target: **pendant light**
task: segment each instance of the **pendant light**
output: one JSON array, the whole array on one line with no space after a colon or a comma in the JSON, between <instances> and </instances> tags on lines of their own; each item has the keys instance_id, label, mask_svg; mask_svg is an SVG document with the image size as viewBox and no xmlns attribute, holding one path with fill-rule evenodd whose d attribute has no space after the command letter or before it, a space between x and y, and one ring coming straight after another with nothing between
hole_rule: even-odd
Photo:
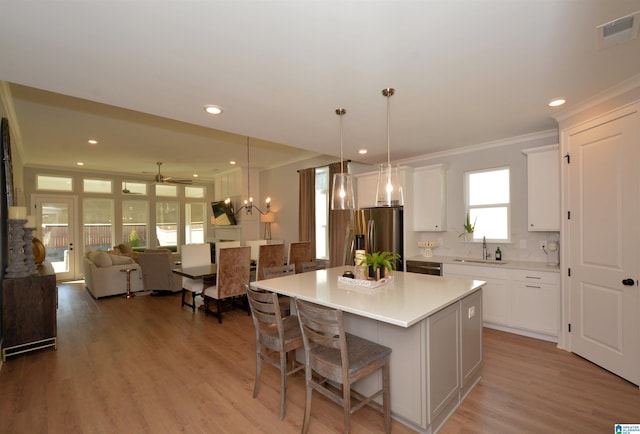
<instances>
[{"instance_id":1,"label":"pendant light","mask_svg":"<svg viewBox=\"0 0 640 434\"><path fill-rule=\"evenodd\" d=\"M340 173L335 173L333 176L333 184L331 208L333 210L351 210L355 209L355 201L352 174L344 172L343 151L343 137L342 118L346 111L344 108L339 108L334 111L340 118Z\"/></svg>"},{"instance_id":2,"label":"pendant light","mask_svg":"<svg viewBox=\"0 0 640 434\"><path fill-rule=\"evenodd\" d=\"M265 201L266 203L266 211L262 211L258 206L253 204L253 199L250 192L250 151L250 139L247 135L247 188L248 198L244 200L244 204L235 212L236 216L244 208L247 215L251 215L254 208L262 215L268 214L270 211L270 201L272 200L268 196ZM229 197L224 203L230 202Z\"/></svg>"},{"instance_id":3,"label":"pendant light","mask_svg":"<svg viewBox=\"0 0 640 434\"><path fill-rule=\"evenodd\" d=\"M386 88L382 90L382 95L387 98L387 163L382 163L379 169L376 198L376 206L387 207L404 205L403 196L403 191L399 176L399 171L397 166L392 166L390 162L390 97L395 94L395 89L391 88Z\"/></svg>"}]
</instances>

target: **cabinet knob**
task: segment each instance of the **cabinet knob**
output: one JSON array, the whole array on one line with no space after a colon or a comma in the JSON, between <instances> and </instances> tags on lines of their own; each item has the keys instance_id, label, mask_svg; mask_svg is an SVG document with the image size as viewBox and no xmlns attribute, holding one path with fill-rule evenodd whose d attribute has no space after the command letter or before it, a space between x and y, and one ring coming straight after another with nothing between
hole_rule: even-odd
<instances>
[{"instance_id":1,"label":"cabinet knob","mask_svg":"<svg viewBox=\"0 0 640 434\"><path fill-rule=\"evenodd\" d=\"M635 281L636 280L629 278L622 280L623 285L628 286L633 286L635 285Z\"/></svg>"}]
</instances>

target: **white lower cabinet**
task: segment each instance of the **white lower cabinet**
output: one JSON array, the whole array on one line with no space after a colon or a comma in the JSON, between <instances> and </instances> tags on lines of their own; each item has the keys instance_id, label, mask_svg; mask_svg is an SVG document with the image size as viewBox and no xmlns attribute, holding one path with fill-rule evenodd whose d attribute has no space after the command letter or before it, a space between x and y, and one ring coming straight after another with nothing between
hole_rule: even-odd
<instances>
[{"instance_id":1,"label":"white lower cabinet","mask_svg":"<svg viewBox=\"0 0 640 434\"><path fill-rule=\"evenodd\" d=\"M483 321L506 326L508 323L508 277L507 270L498 268L456 264L443 264L444 276L458 277L482 280L487 282L483 289L482 304L483 302Z\"/></svg>"},{"instance_id":2,"label":"white lower cabinet","mask_svg":"<svg viewBox=\"0 0 640 434\"><path fill-rule=\"evenodd\" d=\"M559 278L559 273L518 270L510 270L509 275L510 286L509 309L509 326L516 327L557 337L559 332L560 303Z\"/></svg>"},{"instance_id":3,"label":"white lower cabinet","mask_svg":"<svg viewBox=\"0 0 640 434\"><path fill-rule=\"evenodd\" d=\"M509 269L457 264L443 264L444 276L469 278L483 280L487 282L483 289L483 319L485 326L557 342L560 323L560 290L559 286L560 278L558 272L535 271L520 269Z\"/></svg>"}]
</instances>

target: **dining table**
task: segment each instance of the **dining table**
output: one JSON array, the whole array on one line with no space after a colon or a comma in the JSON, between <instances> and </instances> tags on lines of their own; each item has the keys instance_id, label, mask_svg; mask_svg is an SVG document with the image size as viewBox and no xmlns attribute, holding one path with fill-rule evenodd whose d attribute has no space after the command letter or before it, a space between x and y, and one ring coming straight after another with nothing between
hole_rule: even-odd
<instances>
[{"instance_id":1,"label":"dining table","mask_svg":"<svg viewBox=\"0 0 640 434\"><path fill-rule=\"evenodd\" d=\"M214 279L217 273L217 264L210 264L208 265L185 267L180 266L173 269L172 268L172 272L181 276L193 279L203 279L207 280Z\"/></svg>"}]
</instances>

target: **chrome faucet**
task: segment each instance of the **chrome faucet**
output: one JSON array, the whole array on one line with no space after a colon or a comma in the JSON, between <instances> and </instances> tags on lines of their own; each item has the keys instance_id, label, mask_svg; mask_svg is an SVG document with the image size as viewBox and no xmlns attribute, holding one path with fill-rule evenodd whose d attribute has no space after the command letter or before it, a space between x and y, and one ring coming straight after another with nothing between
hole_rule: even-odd
<instances>
[{"instance_id":1,"label":"chrome faucet","mask_svg":"<svg viewBox=\"0 0 640 434\"><path fill-rule=\"evenodd\" d=\"M487 260L489 256L487 250L486 239L487 238L483 236L483 243L482 247L483 251L483 260Z\"/></svg>"}]
</instances>

